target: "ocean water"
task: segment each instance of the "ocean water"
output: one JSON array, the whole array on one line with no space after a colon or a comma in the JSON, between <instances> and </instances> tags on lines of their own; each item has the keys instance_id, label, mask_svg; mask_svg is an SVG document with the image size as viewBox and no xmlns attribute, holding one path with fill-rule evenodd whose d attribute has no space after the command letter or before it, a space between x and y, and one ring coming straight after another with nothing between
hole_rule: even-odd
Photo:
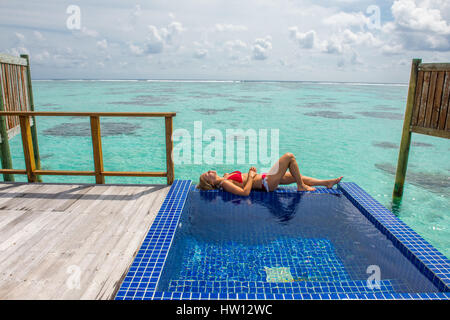
<instances>
[{"instance_id":1,"label":"ocean water","mask_svg":"<svg viewBox=\"0 0 450 320\"><path fill-rule=\"evenodd\" d=\"M190 135L183 153L184 163L175 163L175 178L198 180L199 174L212 168L221 173L237 170L246 171L252 164L261 169L268 166L266 162L248 160L239 164L237 156L239 149L249 154L251 147L244 137L227 135L227 129L259 130L268 129L269 155L272 147L270 133L277 132L279 136L278 155L288 152L295 153L302 174L323 179L344 176L345 181L352 181L358 184L447 256L450 257L450 140L413 134L405 191L401 206L392 208L391 200L408 86L391 84L280 82L111 81L33 81L35 106L37 111L100 111L177 112L174 122L174 129L182 130ZM165 171L164 119L160 118L102 118L102 140L105 171ZM57 170L93 170L92 148L88 118L66 117L38 117L37 124L42 168ZM207 157L198 162L194 157L194 124L201 120L202 132L216 128L223 136L224 156L226 144L241 140L246 143L238 148L229 164L223 155L223 163L210 163ZM14 168L24 168L20 135L10 140ZM106 177L106 183L165 183L164 178L140 178ZM70 177L44 176L44 182L95 182L94 177ZM16 181L25 181L25 177L16 175ZM203 142L204 151L211 142ZM178 139L174 147L180 146Z\"/></svg>"}]
</instances>

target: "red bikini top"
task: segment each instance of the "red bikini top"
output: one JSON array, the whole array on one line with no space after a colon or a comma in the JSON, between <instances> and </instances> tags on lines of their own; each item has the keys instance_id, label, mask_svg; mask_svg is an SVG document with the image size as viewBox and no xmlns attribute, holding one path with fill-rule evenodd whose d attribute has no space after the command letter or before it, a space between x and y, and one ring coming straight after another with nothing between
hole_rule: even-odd
<instances>
[{"instance_id":1,"label":"red bikini top","mask_svg":"<svg viewBox=\"0 0 450 320\"><path fill-rule=\"evenodd\" d=\"M242 175L243 174L239 171L235 171L233 172L225 179L230 180L231 180L241 183L243 182Z\"/></svg>"}]
</instances>

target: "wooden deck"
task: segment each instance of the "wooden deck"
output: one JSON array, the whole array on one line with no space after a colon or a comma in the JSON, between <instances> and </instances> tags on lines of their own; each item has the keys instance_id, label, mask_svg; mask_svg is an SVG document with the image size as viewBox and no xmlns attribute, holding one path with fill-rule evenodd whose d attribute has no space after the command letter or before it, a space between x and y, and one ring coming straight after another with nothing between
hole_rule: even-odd
<instances>
[{"instance_id":1,"label":"wooden deck","mask_svg":"<svg viewBox=\"0 0 450 320\"><path fill-rule=\"evenodd\" d=\"M0 183L0 299L112 299L133 260L169 189L168 185L100 185L86 184Z\"/></svg>"}]
</instances>

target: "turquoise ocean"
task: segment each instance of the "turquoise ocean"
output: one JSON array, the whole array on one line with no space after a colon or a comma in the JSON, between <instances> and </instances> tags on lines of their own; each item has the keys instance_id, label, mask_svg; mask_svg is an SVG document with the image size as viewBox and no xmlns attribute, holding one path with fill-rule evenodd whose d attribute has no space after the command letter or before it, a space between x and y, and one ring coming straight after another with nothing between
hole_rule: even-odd
<instances>
[{"instance_id":1,"label":"turquoise ocean","mask_svg":"<svg viewBox=\"0 0 450 320\"><path fill-rule=\"evenodd\" d=\"M446 255L450 257L450 140L414 134L410 151L407 181L401 207L393 207L391 202L408 86L403 84L378 84L354 83L202 81L32 81L36 111L79 111L176 112L173 129L183 130L192 136L191 158L184 148L184 163L175 163L175 179L191 179L197 182L199 174L211 168L221 173L237 170L246 171L251 165L268 167L259 163L244 163L216 164L194 163L194 121L201 121L203 133L209 129L218 129L223 135L224 147L227 139L243 139L238 136L226 136L226 129L256 130L267 129L270 153L270 133L279 130L279 154L290 152L295 154L302 174L323 179L344 176L344 181L355 182ZM165 171L164 118L101 118L104 165L106 171ZM56 170L94 170L89 119L77 117L37 117L37 124L42 168ZM19 134L10 140L14 168L24 169L21 139ZM106 183L166 183L164 178L140 178L106 177ZM44 182L73 182L94 183L94 177L43 176ZM244 153L251 148L244 136ZM16 175L16 181L25 181L25 176Z\"/></svg>"}]
</instances>

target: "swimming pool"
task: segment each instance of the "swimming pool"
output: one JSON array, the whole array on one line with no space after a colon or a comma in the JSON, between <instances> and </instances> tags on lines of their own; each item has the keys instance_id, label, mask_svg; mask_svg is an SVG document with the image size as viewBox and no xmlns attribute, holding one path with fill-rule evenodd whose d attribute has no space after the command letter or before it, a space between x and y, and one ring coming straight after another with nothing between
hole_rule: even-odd
<instances>
[{"instance_id":1,"label":"swimming pool","mask_svg":"<svg viewBox=\"0 0 450 320\"><path fill-rule=\"evenodd\" d=\"M177 180L172 187L144 241L117 294L115 299L402 299L447 299L450 295L450 261L354 183L341 183L337 189L318 188L316 192L298 193L292 188L284 188L272 193L254 192L248 197L241 197L219 191L197 191L189 180Z\"/></svg>"}]
</instances>

